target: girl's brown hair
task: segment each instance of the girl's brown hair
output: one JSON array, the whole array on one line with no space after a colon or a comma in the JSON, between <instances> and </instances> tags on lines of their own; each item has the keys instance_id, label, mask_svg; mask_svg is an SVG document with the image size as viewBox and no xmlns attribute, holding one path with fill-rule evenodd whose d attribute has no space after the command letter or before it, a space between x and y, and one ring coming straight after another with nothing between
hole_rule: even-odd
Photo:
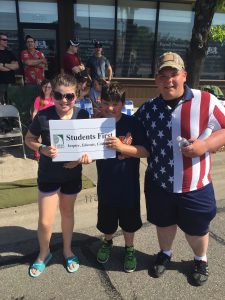
<instances>
[{"instance_id":1,"label":"girl's brown hair","mask_svg":"<svg viewBox=\"0 0 225 300\"><path fill-rule=\"evenodd\" d=\"M49 83L51 84L51 81L48 79L44 79L41 83L40 87L41 85L40 100L40 104L38 105L43 106L44 106L45 95L43 91L43 86L44 86ZM52 92L51 95L49 96L52 96Z\"/></svg>"}]
</instances>

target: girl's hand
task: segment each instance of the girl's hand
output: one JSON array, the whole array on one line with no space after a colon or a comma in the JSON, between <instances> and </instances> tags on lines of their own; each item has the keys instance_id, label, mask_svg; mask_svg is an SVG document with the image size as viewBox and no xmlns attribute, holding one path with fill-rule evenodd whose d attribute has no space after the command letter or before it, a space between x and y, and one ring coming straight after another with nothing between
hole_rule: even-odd
<instances>
[{"instance_id":1,"label":"girl's hand","mask_svg":"<svg viewBox=\"0 0 225 300\"><path fill-rule=\"evenodd\" d=\"M47 147L43 147L41 150L41 153L44 154L44 155L49 157L54 158L56 157L58 153L58 149L56 147L52 146L45 146Z\"/></svg>"}]
</instances>

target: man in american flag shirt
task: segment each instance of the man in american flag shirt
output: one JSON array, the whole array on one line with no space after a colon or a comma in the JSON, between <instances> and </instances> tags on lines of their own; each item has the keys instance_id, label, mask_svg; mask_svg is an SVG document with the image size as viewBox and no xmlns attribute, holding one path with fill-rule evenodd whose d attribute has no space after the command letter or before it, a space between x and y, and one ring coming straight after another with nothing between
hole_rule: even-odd
<instances>
[{"instance_id":1,"label":"man in american flag shirt","mask_svg":"<svg viewBox=\"0 0 225 300\"><path fill-rule=\"evenodd\" d=\"M201 285L207 281L208 277L207 249L209 236L208 232L210 221L216 216L216 206L214 193L210 175L211 164L210 153L215 151L225 144L225 110L216 97L206 92L189 88L185 83L187 75L182 58L176 53L168 52L159 57L158 64L158 72L155 78L160 95L156 98L148 101L137 111L136 116L142 123L146 130L149 143L150 158L148 160L148 166L145 179L145 192L148 221L156 225L160 251L156 257L153 270L155 276L160 277L169 265L172 254L172 245L178 227L184 232L187 241L194 253L194 266L192 278L194 284ZM179 148L177 140L178 136L184 137L191 142L189 146ZM209 127L213 133L203 140L198 137Z\"/></svg>"}]
</instances>

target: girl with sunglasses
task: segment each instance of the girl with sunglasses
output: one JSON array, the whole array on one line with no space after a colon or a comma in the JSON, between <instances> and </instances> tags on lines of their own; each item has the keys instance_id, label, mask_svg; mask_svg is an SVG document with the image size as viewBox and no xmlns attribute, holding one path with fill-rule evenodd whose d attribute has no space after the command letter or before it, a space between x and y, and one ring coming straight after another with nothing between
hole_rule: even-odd
<instances>
[{"instance_id":1,"label":"girl with sunglasses","mask_svg":"<svg viewBox=\"0 0 225 300\"><path fill-rule=\"evenodd\" d=\"M67 271L72 273L78 270L79 266L79 262L77 256L72 252L71 245L74 223L74 206L77 195L81 190L82 186L82 182L81 177L82 167L79 161L77 163L73 162L69 168L62 162L52 162L52 158L57 157L57 149L50 144L49 120L84 119L90 117L85 110L74 107L77 86L76 79L70 75L66 74L59 74L52 82L54 100L55 105L41 111L35 116L26 135L25 140L27 146L35 151L39 151L40 157L38 172L38 201L39 209L38 232L38 236L40 251L36 261L29 267L29 275L32 277L37 277L41 275L52 256L50 252L49 245L52 232L52 226L55 218L58 202L61 215L61 221L63 240L63 253L65 260ZM41 136L42 144L38 141Z\"/></svg>"}]
</instances>

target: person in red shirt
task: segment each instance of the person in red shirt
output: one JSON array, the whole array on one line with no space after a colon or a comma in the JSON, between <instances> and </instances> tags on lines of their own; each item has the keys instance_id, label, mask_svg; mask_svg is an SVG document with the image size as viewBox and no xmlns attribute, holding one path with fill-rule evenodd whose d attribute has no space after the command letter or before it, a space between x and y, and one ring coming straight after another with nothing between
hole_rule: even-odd
<instances>
[{"instance_id":1,"label":"person in red shirt","mask_svg":"<svg viewBox=\"0 0 225 300\"><path fill-rule=\"evenodd\" d=\"M44 55L41 51L36 50L35 45L35 40L32 36L27 35L25 39L26 43L27 50L23 50L21 53L21 60L24 66L24 74L25 84L32 85L41 84L41 83L45 78L45 73L44 73L47 66L47 61Z\"/></svg>"},{"instance_id":2,"label":"person in red shirt","mask_svg":"<svg viewBox=\"0 0 225 300\"><path fill-rule=\"evenodd\" d=\"M67 73L73 75L78 79L80 75L81 72L84 71L85 68L80 59L77 53L78 52L79 42L71 40L70 39L67 43L67 48L66 52L64 56L64 69L65 73Z\"/></svg>"}]
</instances>

